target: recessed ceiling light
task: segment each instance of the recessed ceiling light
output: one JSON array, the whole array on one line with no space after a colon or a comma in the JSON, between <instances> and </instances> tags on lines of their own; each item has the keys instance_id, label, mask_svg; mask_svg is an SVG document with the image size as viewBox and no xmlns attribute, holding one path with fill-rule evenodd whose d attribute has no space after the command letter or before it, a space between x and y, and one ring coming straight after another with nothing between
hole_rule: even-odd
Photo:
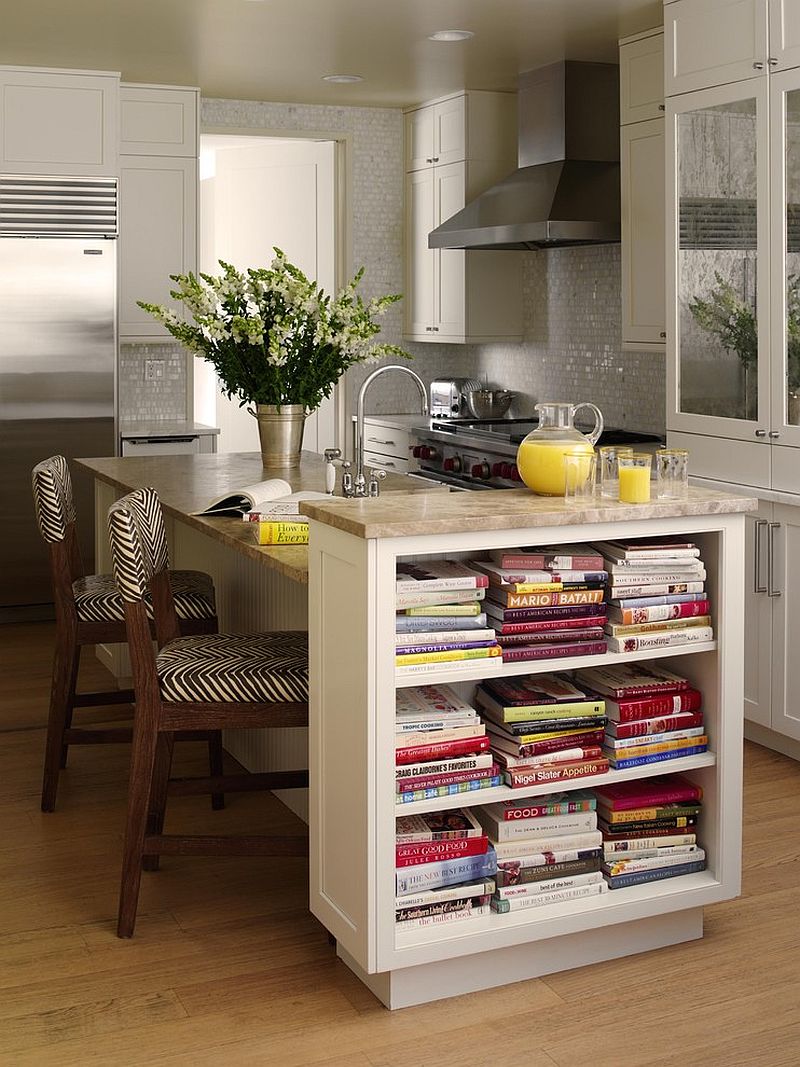
<instances>
[{"instance_id":1,"label":"recessed ceiling light","mask_svg":"<svg viewBox=\"0 0 800 1067\"><path fill-rule=\"evenodd\" d=\"M322 77L322 80L326 82L338 84L351 84L361 82L365 79L362 76L353 74L330 74Z\"/></svg>"},{"instance_id":2,"label":"recessed ceiling light","mask_svg":"<svg viewBox=\"0 0 800 1067\"><path fill-rule=\"evenodd\" d=\"M430 35L428 39L439 42L453 42L466 40L474 37L473 31L454 29L438 31Z\"/></svg>"}]
</instances>

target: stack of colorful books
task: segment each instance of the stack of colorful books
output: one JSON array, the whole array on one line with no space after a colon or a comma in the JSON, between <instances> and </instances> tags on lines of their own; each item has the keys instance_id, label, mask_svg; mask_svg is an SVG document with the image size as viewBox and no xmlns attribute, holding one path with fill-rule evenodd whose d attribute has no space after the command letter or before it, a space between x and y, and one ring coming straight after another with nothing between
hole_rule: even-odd
<instances>
[{"instance_id":1,"label":"stack of colorful books","mask_svg":"<svg viewBox=\"0 0 800 1067\"><path fill-rule=\"evenodd\" d=\"M500 771L490 751L490 740L475 708L465 702L450 687L431 685L397 690L396 697L395 744L396 748L396 801L400 804L497 786L501 783Z\"/></svg>"},{"instance_id":2,"label":"stack of colorful books","mask_svg":"<svg viewBox=\"0 0 800 1067\"><path fill-rule=\"evenodd\" d=\"M400 817L396 821L396 886L395 919L398 932L479 918L488 914L490 898L495 886L493 879L496 867L495 855L481 826L467 808Z\"/></svg>"},{"instance_id":3,"label":"stack of colorful books","mask_svg":"<svg viewBox=\"0 0 800 1067\"><path fill-rule=\"evenodd\" d=\"M488 627L482 604L488 582L487 575L455 561L432 560L421 562L401 562L397 564L396 593L396 666L403 673L423 673L439 665L462 661L480 661L501 655L494 630Z\"/></svg>"},{"instance_id":4,"label":"stack of colorful books","mask_svg":"<svg viewBox=\"0 0 800 1067\"><path fill-rule=\"evenodd\" d=\"M485 608L489 624L495 628L505 662L605 653L606 647L603 629L606 618L604 595L607 578L601 555L588 545L578 544L527 549L496 550L489 560L472 560L470 566L486 575L489 583Z\"/></svg>"},{"instance_id":5,"label":"stack of colorful books","mask_svg":"<svg viewBox=\"0 0 800 1067\"><path fill-rule=\"evenodd\" d=\"M606 772L609 764L602 751L605 721L604 699L575 686L569 679L552 674L539 674L507 679L484 679L476 689L476 702L485 725L493 757L502 770L505 783L514 789L537 784L572 780Z\"/></svg>"},{"instance_id":6,"label":"stack of colorful books","mask_svg":"<svg viewBox=\"0 0 800 1067\"><path fill-rule=\"evenodd\" d=\"M702 789L681 775L664 775L647 779L622 782L598 787L593 791L597 800L598 825L603 837L603 872L611 890L696 872L705 869L705 852L697 843L696 828L701 809Z\"/></svg>"},{"instance_id":7,"label":"stack of colorful books","mask_svg":"<svg viewBox=\"0 0 800 1067\"><path fill-rule=\"evenodd\" d=\"M605 567L609 574L609 605L606 632L610 651L626 652L713 640L709 601L705 589L706 572L696 544L676 538L641 538L634 541L606 541L596 543L595 548L603 553Z\"/></svg>"},{"instance_id":8,"label":"stack of colorful books","mask_svg":"<svg viewBox=\"0 0 800 1067\"><path fill-rule=\"evenodd\" d=\"M687 679L652 663L625 663L578 670L575 681L605 698L606 731L603 743L603 754L613 769L631 768L699 754L708 750L708 739L703 724L702 695Z\"/></svg>"},{"instance_id":9,"label":"stack of colorful books","mask_svg":"<svg viewBox=\"0 0 800 1067\"><path fill-rule=\"evenodd\" d=\"M596 801L592 794L578 790L570 793L552 794L521 803L510 802L477 807L475 814L485 830L497 857L496 890L491 901L492 910L502 914L601 894L607 890L601 869L602 857L602 837L597 828Z\"/></svg>"}]
</instances>

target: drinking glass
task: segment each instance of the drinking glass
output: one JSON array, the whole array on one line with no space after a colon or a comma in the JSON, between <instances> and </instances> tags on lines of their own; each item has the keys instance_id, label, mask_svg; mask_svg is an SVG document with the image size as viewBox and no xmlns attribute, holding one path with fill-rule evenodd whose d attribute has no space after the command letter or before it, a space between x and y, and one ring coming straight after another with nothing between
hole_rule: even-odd
<instances>
[{"instance_id":1,"label":"drinking glass","mask_svg":"<svg viewBox=\"0 0 800 1067\"><path fill-rule=\"evenodd\" d=\"M594 500L596 475L596 456L594 452L581 451L565 452L563 458L564 481L565 489L564 494L565 502L569 504L585 504L590 503Z\"/></svg>"},{"instance_id":2,"label":"drinking glass","mask_svg":"<svg viewBox=\"0 0 800 1067\"><path fill-rule=\"evenodd\" d=\"M658 497L664 499L685 499L688 495L688 450L682 449L664 448L656 451L655 456L658 491Z\"/></svg>"},{"instance_id":3,"label":"drinking glass","mask_svg":"<svg viewBox=\"0 0 800 1067\"><path fill-rule=\"evenodd\" d=\"M598 456L600 491L601 497L617 500L619 496L619 483L618 462L620 455L632 455L633 449L629 446L602 446L597 450Z\"/></svg>"},{"instance_id":4,"label":"drinking glass","mask_svg":"<svg viewBox=\"0 0 800 1067\"><path fill-rule=\"evenodd\" d=\"M649 502L651 498L651 485L652 455L648 453L641 453L631 452L631 455L620 455L618 460L619 472L619 502L636 504Z\"/></svg>"}]
</instances>

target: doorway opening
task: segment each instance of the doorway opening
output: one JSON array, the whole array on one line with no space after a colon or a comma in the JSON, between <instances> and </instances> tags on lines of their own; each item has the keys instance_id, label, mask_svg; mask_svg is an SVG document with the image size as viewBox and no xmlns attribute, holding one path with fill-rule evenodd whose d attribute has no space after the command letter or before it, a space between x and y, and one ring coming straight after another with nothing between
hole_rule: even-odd
<instances>
[{"instance_id":1,"label":"doorway opening","mask_svg":"<svg viewBox=\"0 0 800 1067\"><path fill-rule=\"evenodd\" d=\"M231 263L239 270L270 265L276 246L311 279L332 295L340 282L338 267L340 263L337 179L337 143L334 139L269 136L259 133L205 133L201 134L200 175L200 217L199 268L204 273L220 274L219 259ZM197 421L220 426L219 452L250 452L259 450L257 422L239 402L223 397L214 368L202 359L194 359L194 408ZM340 437L339 399L335 388L333 395L306 419L303 449L316 452L338 445Z\"/></svg>"}]
</instances>

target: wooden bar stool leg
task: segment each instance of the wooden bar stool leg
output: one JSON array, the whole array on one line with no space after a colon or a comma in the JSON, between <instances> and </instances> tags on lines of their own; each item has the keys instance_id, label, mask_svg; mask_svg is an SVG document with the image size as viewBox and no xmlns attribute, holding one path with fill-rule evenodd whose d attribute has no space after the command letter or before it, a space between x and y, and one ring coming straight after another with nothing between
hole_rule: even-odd
<instances>
[{"instance_id":1,"label":"wooden bar stool leg","mask_svg":"<svg viewBox=\"0 0 800 1067\"><path fill-rule=\"evenodd\" d=\"M146 831L147 835L159 835L163 833L168 784L173 754L174 734L161 732L158 736L153 775L153 780ZM142 859L142 869L148 871L158 871L160 855L145 855Z\"/></svg>"},{"instance_id":2,"label":"wooden bar stool leg","mask_svg":"<svg viewBox=\"0 0 800 1067\"><path fill-rule=\"evenodd\" d=\"M71 678L69 687L67 704L65 718L65 730L69 730L72 725L73 716L78 674L81 656L81 647L76 641L75 654L75 660L74 673ZM69 745L63 742L62 747L60 763L60 769L65 769L67 765Z\"/></svg>"},{"instance_id":3,"label":"wooden bar stool leg","mask_svg":"<svg viewBox=\"0 0 800 1067\"><path fill-rule=\"evenodd\" d=\"M67 748L64 743L64 734L71 716L78 671L80 651L74 630L60 625L57 632L49 712L41 801L41 811L52 812L55 807L59 773Z\"/></svg>"},{"instance_id":4,"label":"wooden bar stool leg","mask_svg":"<svg viewBox=\"0 0 800 1067\"><path fill-rule=\"evenodd\" d=\"M123 859L117 931L117 935L122 938L133 937L141 880L143 849L153 784L158 736L155 727L156 711L149 702L141 701L137 706L133 732L126 827L123 850Z\"/></svg>"},{"instance_id":5,"label":"wooden bar stool leg","mask_svg":"<svg viewBox=\"0 0 800 1067\"><path fill-rule=\"evenodd\" d=\"M214 731L210 734L208 743L209 771L211 777L221 777L224 773L222 731ZM225 806L225 800L224 793L212 793L211 798L212 810L222 810Z\"/></svg>"}]
</instances>

